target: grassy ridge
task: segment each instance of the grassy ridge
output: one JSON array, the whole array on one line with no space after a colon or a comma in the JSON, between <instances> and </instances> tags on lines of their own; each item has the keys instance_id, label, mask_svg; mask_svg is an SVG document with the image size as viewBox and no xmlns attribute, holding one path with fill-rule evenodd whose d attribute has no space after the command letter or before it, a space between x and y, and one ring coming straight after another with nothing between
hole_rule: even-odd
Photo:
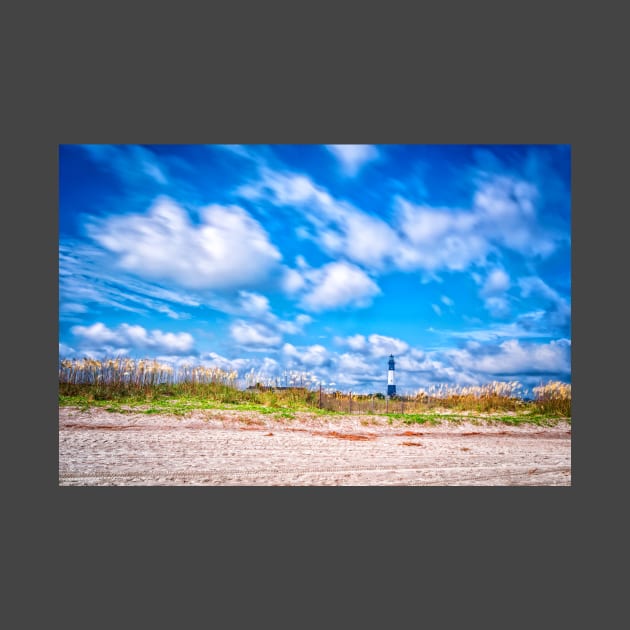
<instances>
[{"instance_id":1,"label":"grassy ridge","mask_svg":"<svg viewBox=\"0 0 630 630\"><path fill-rule=\"evenodd\" d=\"M243 391L225 386L208 385L198 386L194 392L188 387L171 386L107 392L101 386L95 390L91 385L74 385L60 384L59 406L75 406L85 409L96 407L110 412L129 413L164 414L182 416L194 410L214 410L218 409L248 411L271 415L276 418L293 419L298 411L328 415L348 414L351 406L354 413L385 416L391 420L398 419L407 424L436 424L446 420L452 422L488 420L488 416L474 415L492 413L491 421L514 425L524 423L531 423L543 426L556 423L560 418L570 420L570 414L563 413L557 407L534 401L495 401L491 404L466 404L466 401L444 399L429 405L423 403L414 405L412 401L394 401L391 406L402 404L407 411L402 413L394 410L387 411L380 400L377 409L361 408L357 400L334 398L331 402L341 403L340 408L320 408L318 393L298 390L272 391Z\"/></svg>"},{"instance_id":2,"label":"grassy ridge","mask_svg":"<svg viewBox=\"0 0 630 630\"><path fill-rule=\"evenodd\" d=\"M291 417L298 411L321 413L360 413L400 418L409 423L430 422L447 411L452 422L458 420L457 412L472 414L492 414L506 423L541 422L545 419L571 418L571 385L552 381L534 388L535 400L525 400L520 394L522 386L517 382L493 382L479 387L458 387L438 386L427 391L421 390L414 395L387 399L381 394L359 394L324 391L296 385L309 384L309 379L292 380L295 386L280 388L266 386L257 381L256 387L238 388L237 372L226 372L216 367L182 366L176 372L170 367L151 360L120 359L101 361L89 359L61 361L59 367L59 405L96 406L113 411L137 410L146 413L164 413L180 415L196 409L235 409L275 414L279 417Z\"/></svg>"}]
</instances>

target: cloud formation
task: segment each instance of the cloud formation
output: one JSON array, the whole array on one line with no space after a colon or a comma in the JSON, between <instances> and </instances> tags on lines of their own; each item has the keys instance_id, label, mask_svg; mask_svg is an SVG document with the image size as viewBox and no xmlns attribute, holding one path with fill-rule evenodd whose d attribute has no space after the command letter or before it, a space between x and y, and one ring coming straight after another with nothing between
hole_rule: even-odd
<instances>
[{"instance_id":1,"label":"cloud formation","mask_svg":"<svg viewBox=\"0 0 630 630\"><path fill-rule=\"evenodd\" d=\"M350 177L356 176L363 167L369 162L378 159L380 155L379 151L372 145L362 145L340 144L338 145L326 145L326 147L335 157L339 162L343 172Z\"/></svg>"},{"instance_id":2,"label":"cloud formation","mask_svg":"<svg viewBox=\"0 0 630 630\"><path fill-rule=\"evenodd\" d=\"M266 200L281 207L289 207L299 210L303 219L308 223L310 230L302 228L302 236L311 239L324 251L332 256L340 256L368 268L380 268L395 255L398 238L395 232L386 222L379 218L361 211L346 201L334 199L324 188L317 185L307 176L295 173L275 171L264 167L260 173L260 179L240 188L238 194L252 201Z\"/></svg>"},{"instance_id":3,"label":"cloud formation","mask_svg":"<svg viewBox=\"0 0 630 630\"><path fill-rule=\"evenodd\" d=\"M479 293L484 300L484 305L493 317L503 317L509 314L510 310L510 305L507 292L511 285L510 277L502 268L493 268L488 274Z\"/></svg>"},{"instance_id":4,"label":"cloud formation","mask_svg":"<svg viewBox=\"0 0 630 630\"><path fill-rule=\"evenodd\" d=\"M241 346L251 350L264 350L275 347L281 343L282 337L268 326L260 323L249 322L242 320L236 320L230 327L230 333L235 342Z\"/></svg>"},{"instance_id":5,"label":"cloud formation","mask_svg":"<svg viewBox=\"0 0 630 630\"><path fill-rule=\"evenodd\" d=\"M283 358L293 360L288 363L292 366L298 365L308 368L318 368L331 364L329 356L329 352L324 346L317 344L299 348L291 344L287 343L282 348Z\"/></svg>"},{"instance_id":6,"label":"cloud formation","mask_svg":"<svg viewBox=\"0 0 630 630\"><path fill-rule=\"evenodd\" d=\"M169 198L161 197L151 207L146 214L112 215L102 219L92 218L86 227L92 239L116 257L117 266L124 271L152 281L170 282L181 288L199 290L220 290L255 287L266 281L281 259L281 254L270 241L267 232L245 210L237 206L209 205L200 211L200 224L193 224L186 210Z\"/></svg>"},{"instance_id":7,"label":"cloud formation","mask_svg":"<svg viewBox=\"0 0 630 630\"><path fill-rule=\"evenodd\" d=\"M494 378L505 377L516 375L533 375L558 374L569 375L571 371L570 350L570 341L565 339L555 340L545 344L523 343L515 339L508 339L496 345L491 344L476 347L450 351L448 355L454 367L470 372L485 375L490 375Z\"/></svg>"},{"instance_id":8,"label":"cloud formation","mask_svg":"<svg viewBox=\"0 0 630 630\"><path fill-rule=\"evenodd\" d=\"M138 325L121 324L115 329L110 328L101 322L97 322L90 326L72 326L71 331L82 347L105 352L110 351L115 348L119 349L123 348L133 352L150 350L157 352L163 352L175 354L189 353L194 347L194 338L187 332L175 333L165 333L160 330L148 330Z\"/></svg>"},{"instance_id":9,"label":"cloud formation","mask_svg":"<svg viewBox=\"0 0 630 630\"><path fill-rule=\"evenodd\" d=\"M537 206L540 195L536 186L516 176L484 174L479 176L468 206L459 208L418 205L399 195L394 198L394 212L390 223L374 214L363 211L347 201L334 198L328 191L304 174L274 170L263 165L258 179L240 187L236 193L252 201L265 200L280 207L289 207L299 211L310 228L300 227L301 237L311 239L329 256L342 258L368 269L380 271L396 269L404 271L421 271L431 274L441 271L463 271L474 265L485 265L489 256L505 249L529 258L541 258L550 255L564 236L547 228L538 221Z\"/></svg>"},{"instance_id":10,"label":"cloud formation","mask_svg":"<svg viewBox=\"0 0 630 630\"><path fill-rule=\"evenodd\" d=\"M171 319L190 319L189 308L196 308L200 306L200 300L186 291L173 290L147 282L112 269L107 254L98 248L70 240L60 243L59 252L59 304L60 320L72 321L82 314L89 313L92 308L110 307L120 310L145 315L153 311L164 314Z\"/></svg>"},{"instance_id":11,"label":"cloud formation","mask_svg":"<svg viewBox=\"0 0 630 630\"><path fill-rule=\"evenodd\" d=\"M540 321L542 315L545 322L553 326L561 327L565 327L569 326L571 318L571 308L569 300L563 296L537 276L529 276L519 279L518 283L521 290L521 296L526 298L532 296L541 297L547 307L544 314L540 314L535 320ZM531 317L532 314L527 314Z\"/></svg>"},{"instance_id":12,"label":"cloud formation","mask_svg":"<svg viewBox=\"0 0 630 630\"><path fill-rule=\"evenodd\" d=\"M391 354L398 355L405 353L409 349L409 345L403 340L378 334L371 334L366 338L364 335L358 334L344 338L336 337L335 340L337 344L346 346L356 353L367 355L376 358L381 358L386 357Z\"/></svg>"},{"instance_id":13,"label":"cloud formation","mask_svg":"<svg viewBox=\"0 0 630 630\"><path fill-rule=\"evenodd\" d=\"M283 320L272 312L268 298L260 294L246 291L239 291L237 303L229 302L219 307L225 312L240 315L241 319L236 320L230 327L230 335L238 345L246 349L256 351L280 348L284 335L294 335L301 334L305 326L312 322L312 318L308 315L302 313L298 314L292 319Z\"/></svg>"},{"instance_id":14,"label":"cloud formation","mask_svg":"<svg viewBox=\"0 0 630 630\"><path fill-rule=\"evenodd\" d=\"M303 273L306 290L300 300L300 305L306 310L315 312L346 307L364 307L370 304L374 298L382 292L374 281L360 268L347 262L333 262L316 269L311 269Z\"/></svg>"}]
</instances>

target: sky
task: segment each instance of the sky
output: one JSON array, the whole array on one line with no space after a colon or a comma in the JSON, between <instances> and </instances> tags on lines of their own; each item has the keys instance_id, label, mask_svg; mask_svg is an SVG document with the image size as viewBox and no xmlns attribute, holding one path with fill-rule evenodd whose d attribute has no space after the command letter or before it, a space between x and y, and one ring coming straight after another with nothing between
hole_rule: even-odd
<instances>
[{"instance_id":1,"label":"sky","mask_svg":"<svg viewBox=\"0 0 630 630\"><path fill-rule=\"evenodd\" d=\"M59 358L153 358L168 364L216 366L267 383L299 372L328 389L365 393L386 392L388 356L395 355L397 393L409 394L438 385L465 386L517 381L527 388L552 380L571 381L571 146L564 145L59 145Z\"/></svg>"}]
</instances>

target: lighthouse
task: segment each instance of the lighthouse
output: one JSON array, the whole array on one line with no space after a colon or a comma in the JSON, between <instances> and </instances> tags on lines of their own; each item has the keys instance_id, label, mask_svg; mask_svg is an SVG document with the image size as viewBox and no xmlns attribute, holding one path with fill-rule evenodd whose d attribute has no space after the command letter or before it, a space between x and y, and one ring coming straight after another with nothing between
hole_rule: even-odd
<instances>
[{"instance_id":1,"label":"lighthouse","mask_svg":"<svg viewBox=\"0 0 630 630\"><path fill-rule=\"evenodd\" d=\"M394 378L395 370L395 363L393 355L390 355L388 363L387 393L388 398L396 395L396 387Z\"/></svg>"}]
</instances>

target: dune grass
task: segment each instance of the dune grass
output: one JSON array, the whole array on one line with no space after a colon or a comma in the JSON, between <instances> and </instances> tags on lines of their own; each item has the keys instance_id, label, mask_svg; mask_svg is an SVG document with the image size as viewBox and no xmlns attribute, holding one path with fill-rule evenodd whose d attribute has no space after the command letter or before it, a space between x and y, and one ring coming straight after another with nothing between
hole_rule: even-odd
<instances>
[{"instance_id":1,"label":"dune grass","mask_svg":"<svg viewBox=\"0 0 630 630\"><path fill-rule=\"evenodd\" d=\"M59 405L83 408L97 407L110 412L184 415L195 410L227 409L272 414L279 418L293 418L298 411L325 415L358 414L383 416L409 424L472 421L490 421L514 425L529 423L542 426L571 418L571 385L551 381L534 389L535 399L527 400L519 396L520 384L495 382L479 387L438 387L428 391L421 390L416 395L386 399L380 394L367 395L339 392L324 392L306 387L268 387L238 388L236 372L226 372L217 368L185 367L176 375L171 368L152 361L135 361L128 359L101 361L85 359L61 362L59 372Z\"/></svg>"}]
</instances>

